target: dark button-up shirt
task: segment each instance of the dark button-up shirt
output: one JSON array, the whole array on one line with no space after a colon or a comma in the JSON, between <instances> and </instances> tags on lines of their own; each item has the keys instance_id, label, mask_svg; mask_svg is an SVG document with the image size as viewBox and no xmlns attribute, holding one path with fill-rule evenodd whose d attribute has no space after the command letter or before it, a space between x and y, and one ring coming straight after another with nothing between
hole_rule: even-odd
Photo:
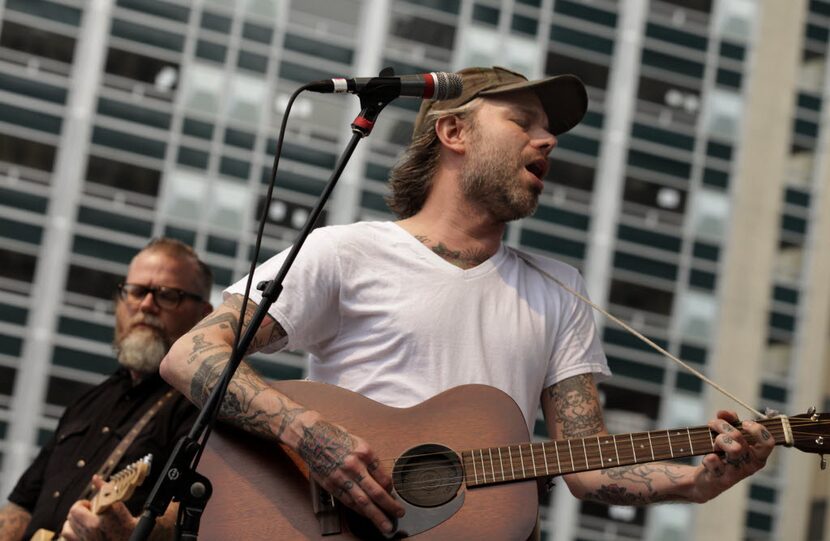
<instances>
[{"instance_id":1,"label":"dark button-up shirt","mask_svg":"<svg viewBox=\"0 0 830 541\"><path fill-rule=\"evenodd\" d=\"M35 460L19 480L9 497L10 501L29 511L33 515L23 539L29 539L38 528L59 531L73 503L77 501L110 454L152 404L163 396L170 388L158 375L146 379L134 387L128 370L121 369L104 382L83 395L63 413L53 438L43 447ZM132 514L138 515L172 449L180 437L187 434L198 412L184 397L176 392L135 439L113 471L113 474L149 453L153 455L151 470L149 475L126 503Z\"/></svg>"}]
</instances>

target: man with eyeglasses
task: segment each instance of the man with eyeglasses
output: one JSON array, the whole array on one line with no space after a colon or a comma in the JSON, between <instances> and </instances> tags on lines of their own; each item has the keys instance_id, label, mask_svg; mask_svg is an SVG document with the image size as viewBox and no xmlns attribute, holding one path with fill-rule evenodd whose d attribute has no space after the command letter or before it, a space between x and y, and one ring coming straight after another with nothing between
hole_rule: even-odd
<instances>
[{"instance_id":1,"label":"man with eyeglasses","mask_svg":"<svg viewBox=\"0 0 830 541\"><path fill-rule=\"evenodd\" d=\"M173 239L159 238L151 241L131 261L125 281L118 286L115 302L115 335L113 345L119 365L118 371L66 409L52 440L45 445L33 463L20 479L0 513L0 541L27 540L40 528L60 533L67 541L128 539L143 504L176 441L189 430L198 412L185 398L175 392L159 377L158 366L173 342L211 311L209 299L213 273L189 246ZM90 510L88 486L94 474L99 471L114 449L151 407L161 401L161 405L110 471L114 473L150 452L154 456L150 475L125 504L118 503L99 516ZM171 538L177 510L175 503L157 524L153 539ZM103 482L96 477L94 485L99 488Z\"/></svg>"}]
</instances>

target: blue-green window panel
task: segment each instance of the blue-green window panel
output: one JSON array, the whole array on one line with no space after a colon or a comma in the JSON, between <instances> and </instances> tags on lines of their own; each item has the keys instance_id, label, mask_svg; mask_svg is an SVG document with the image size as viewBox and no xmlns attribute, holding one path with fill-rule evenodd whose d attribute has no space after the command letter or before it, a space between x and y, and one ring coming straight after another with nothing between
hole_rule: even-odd
<instances>
[{"instance_id":1,"label":"blue-green window panel","mask_svg":"<svg viewBox=\"0 0 830 541\"><path fill-rule=\"evenodd\" d=\"M99 114L108 116L161 129L168 130L171 124L172 114L149 108L101 97L98 102L97 110Z\"/></svg>"},{"instance_id":2,"label":"blue-green window panel","mask_svg":"<svg viewBox=\"0 0 830 541\"><path fill-rule=\"evenodd\" d=\"M828 37L830 33L828 32L828 28L820 26L815 24L807 23L805 27L805 37L810 40L814 40L819 42L826 43L828 42Z\"/></svg>"},{"instance_id":3,"label":"blue-green window panel","mask_svg":"<svg viewBox=\"0 0 830 541\"><path fill-rule=\"evenodd\" d=\"M227 48L225 45L202 39L198 39L195 53L198 58L207 60L221 64L225 63L227 52Z\"/></svg>"},{"instance_id":4,"label":"blue-green window panel","mask_svg":"<svg viewBox=\"0 0 830 541\"><path fill-rule=\"evenodd\" d=\"M720 251L720 247L714 244L698 241L693 243L693 257L707 260L715 262L719 261Z\"/></svg>"},{"instance_id":5,"label":"blue-green window panel","mask_svg":"<svg viewBox=\"0 0 830 541\"><path fill-rule=\"evenodd\" d=\"M583 260L585 255L585 243L546 233L538 232L524 227L521 232L520 239L521 245L531 248L562 256L579 260Z\"/></svg>"},{"instance_id":6,"label":"blue-green window panel","mask_svg":"<svg viewBox=\"0 0 830 541\"><path fill-rule=\"evenodd\" d=\"M112 36L121 38L165 49L176 52L182 52L184 45L185 37L184 35L141 24L130 22L117 18L113 18L112 23L111 32Z\"/></svg>"},{"instance_id":7,"label":"blue-green window panel","mask_svg":"<svg viewBox=\"0 0 830 541\"><path fill-rule=\"evenodd\" d=\"M80 319L63 316L59 318L58 325L58 332L65 335L78 337L105 343L112 342L114 330L112 326L95 323Z\"/></svg>"},{"instance_id":8,"label":"blue-green window panel","mask_svg":"<svg viewBox=\"0 0 830 541\"><path fill-rule=\"evenodd\" d=\"M518 33L535 36L538 30L538 23L537 19L518 14L514 14L511 21L511 30Z\"/></svg>"},{"instance_id":9,"label":"blue-green window panel","mask_svg":"<svg viewBox=\"0 0 830 541\"><path fill-rule=\"evenodd\" d=\"M210 265L214 278L214 284L220 287L227 287L239 279L239 276L235 277L231 269L213 264Z\"/></svg>"},{"instance_id":10,"label":"blue-green window panel","mask_svg":"<svg viewBox=\"0 0 830 541\"><path fill-rule=\"evenodd\" d=\"M695 78L702 79L704 72L704 63L691 60L646 48L644 47L641 60L643 64L649 66L661 69Z\"/></svg>"},{"instance_id":11,"label":"blue-green window panel","mask_svg":"<svg viewBox=\"0 0 830 541\"><path fill-rule=\"evenodd\" d=\"M250 162L222 155L219 166L219 173L223 175L234 177L241 179L247 179L250 173L250 169L251 165Z\"/></svg>"},{"instance_id":12,"label":"blue-green window panel","mask_svg":"<svg viewBox=\"0 0 830 541\"><path fill-rule=\"evenodd\" d=\"M562 54L555 50L548 50L544 72L550 74L573 73L580 77L586 86L601 89L607 88L609 70L609 66L601 63L597 63L583 58L577 58ZM561 0L557 0L556 5L560 4Z\"/></svg>"},{"instance_id":13,"label":"blue-green window panel","mask_svg":"<svg viewBox=\"0 0 830 541\"><path fill-rule=\"evenodd\" d=\"M389 213L391 212L388 206L385 202L383 195L371 191L363 190L361 196L361 201L360 203L361 207L375 211Z\"/></svg>"},{"instance_id":14,"label":"blue-green window panel","mask_svg":"<svg viewBox=\"0 0 830 541\"><path fill-rule=\"evenodd\" d=\"M500 15L500 9L476 3L473 5L472 19L477 22L497 27Z\"/></svg>"},{"instance_id":15,"label":"blue-green window panel","mask_svg":"<svg viewBox=\"0 0 830 541\"><path fill-rule=\"evenodd\" d=\"M268 64L268 57L263 55L243 50L240 50L237 58L237 64L238 68L254 72L263 74L267 72Z\"/></svg>"},{"instance_id":16,"label":"blue-green window panel","mask_svg":"<svg viewBox=\"0 0 830 541\"><path fill-rule=\"evenodd\" d=\"M809 5L809 11L812 13L818 14L826 17L830 17L830 4L827 3L820 0L810 0Z\"/></svg>"},{"instance_id":17,"label":"blue-green window panel","mask_svg":"<svg viewBox=\"0 0 830 541\"><path fill-rule=\"evenodd\" d=\"M217 254L229 257L235 257L237 249L237 242L233 240L213 235L209 235L207 241L207 250Z\"/></svg>"},{"instance_id":18,"label":"blue-green window panel","mask_svg":"<svg viewBox=\"0 0 830 541\"><path fill-rule=\"evenodd\" d=\"M729 58L734 60L743 61L746 54L746 47L739 44L726 41L722 41L720 45L720 55L725 58Z\"/></svg>"},{"instance_id":19,"label":"blue-green window panel","mask_svg":"<svg viewBox=\"0 0 830 541\"><path fill-rule=\"evenodd\" d=\"M682 245L682 239L676 236L662 233L656 231L633 227L628 225L620 224L618 228L617 235L620 240L631 242L650 248L655 248L668 251L674 253L679 253Z\"/></svg>"},{"instance_id":20,"label":"blue-green window panel","mask_svg":"<svg viewBox=\"0 0 830 541\"><path fill-rule=\"evenodd\" d=\"M600 142L592 138L578 135L570 131L569 133L563 134L558 138L558 147L561 149L569 150L590 156L597 157L599 153Z\"/></svg>"},{"instance_id":21,"label":"blue-green window panel","mask_svg":"<svg viewBox=\"0 0 830 541\"><path fill-rule=\"evenodd\" d=\"M705 52L708 47L708 41L707 37L651 22L646 25L646 36L652 38L684 47Z\"/></svg>"},{"instance_id":22,"label":"blue-green window panel","mask_svg":"<svg viewBox=\"0 0 830 541\"><path fill-rule=\"evenodd\" d=\"M533 217L535 219L560 225L582 231L587 231L590 223L590 217L586 215L551 206L540 204L536 212Z\"/></svg>"},{"instance_id":23,"label":"blue-green window panel","mask_svg":"<svg viewBox=\"0 0 830 541\"><path fill-rule=\"evenodd\" d=\"M656 367L632 360L628 360L612 355L607 355L608 363L611 370L615 376L629 377L635 380L649 382L662 385L666 370Z\"/></svg>"},{"instance_id":24,"label":"blue-green window panel","mask_svg":"<svg viewBox=\"0 0 830 541\"><path fill-rule=\"evenodd\" d=\"M82 14L82 10L58 3L46 0L6 0L5 7L8 9L25 13L39 17L74 26L79 26Z\"/></svg>"},{"instance_id":25,"label":"blue-green window panel","mask_svg":"<svg viewBox=\"0 0 830 541\"><path fill-rule=\"evenodd\" d=\"M761 386L761 396L763 400L768 400L783 404L788 402L788 393L787 389L781 386L765 383Z\"/></svg>"},{"instance_id":26,"label":"blue-green window panel","mask_svg":"<svg viewBox=\"0 0 830 541\"><path fill-rule=\"evenodd\" d=\"M816 138L818 136L819 126L817 122L810 121L802 119L796 118L794 121L793 129L797 134L808 137L812 138Z\"/></svg>"},{"instance_id":27,"label":"blue-green window panel","mask_svg":"<svg viewBox=\"0 0 830 541\"><path fill-rule=\"evenodd\" d=\"M554 12L559 14L577 18L593 23L599 24L613 28L617 26L617 14L614 12L600 8L601 7L587 5L582 2L567 0L556 0L554 3Z\"/></svg>"},{"instance_id":28,"label":"blue-green window panel","mask_svg":"<svg viewBox=\"0 0 830 541\"><path fill-rule=\"evenodd\" d=\"M283 60L280 64L279 71L279 76L284 79L305 84L310 81L331 78L332 74L327 71L311 67L307 65L301 65L297 63Z\"/></svg>"},{"instance_id":29,"label":"blue-green window panel","mask_svg":"<svg viewBox=\"0 0 830 541\"><path fill-rule=\"evenodd\" d=\"M127 190L153 197L157 196L161 174L159 170L141 166L135 164L101 157L91 153L88 160L85 178L90 182L110 186L119 190Z\"/></svg>"},{"instance_id":30,"label":"blue-green window panel","mask_svg":"<svg viewBox=\"0 0 830 541\"><path fill-rule=\"evenodd\" d=\"M697 346L684 343L680 345L680 357L682 360L698 364L702 366L706 364L708 355L708 351L705 347Z\"/></svg>"},{"instance_id":31,"label":"blue-green window panel","mask_svg":"<svg viewBox=\"0 0 830 541\"><path fill-rule=\"evenodd\" d=\"M78 234L74 236L72 250L75 253L121 263L128 265L137 252L135 248L121 244L90 237Z\"/></svg>"},{"instance_id":32,"label":"blue-green window panel","mask_svg":"<svg viewBox=\"0 0 830 541\"><path fill-rule=\"evenodd\" d=\"M750 498L754 500L772 504L775 504L777 500L777 489L754 483L750 485Z\"/></svg>"},{"instance_id":33,"label":"blue-green window panel","mask_svg":"<svg viewBox=\"0 0 830 541\"><path fill-rule=\"evenodd\" d=\"M781 227L783 230L801 235L805 235L807 231L808 221L804 218L794 216L783 213L781 221Z\"/></svg>"},{"instance_id":34,"label":"blue-green window panel","mask_svg":"<svg viewBox=\"0 0 830 541\"><path fill-rule=\"evenodd\" d=\"M709 291L714 291L717 284L717 276L715 273L696 269L692 269L689 275L689 285L692 287Z\"/></svg>"},{"instance_id":35,"label":"blue-green window panel","mask_svg":"<svg viewBox=\"0 0 830 541\"><path fill-rule=\"evenodd\" d=\"M117 284L123 281L123 276L109 272L94 268L85 267L80 265L70 265L66 289L70 292L93 297L100 299L111 301L115 295Z\"/></svg>"},{"instance_id":36,"label":"blue-green window panel","mask_svg":"<svg viewBox=\"0 0 830 541\"><path fill-rule=\"evenodd\" d=\"M732 159L733 149L731 145L713 141L707 141L706 152L708 156L728 161Z\"/></svg>"},{"instance_id":37,"label":"blue-green window panel","mask_svg":"<svg viewBox=\"0 0 830 541\"><path fill-rule=\"evenodd\" d=\"M769 315L769 325L774 328L790 332L795 331L796 321L796 317L792 315L773 311Z\"/></svg>"},{"instance_id":38,"label":"blue-green window panel","mask_svg":"<svg viewBox=\"0 0 830 541\"><path fill-rule=\"evenodd\" d=\"M62 118L59 116L32 110L0 102L0 122L6 122L10 124L27 128L52 134L59 135L61 131L62 123Z\"/></svg>"},{"instance_id":39,"label":"blue-green window panel","mask_svg":"<svg viewBox=\"0 0 830 541\"><path fill-rule=\"evenodd\" d=\"M746 517L746 527L767 532L773 532L774 518L770 514L748 511Z\"/></svg>"},{"instance_id":40,"label":"blue-green window panel","mask_svg":"<svg viewBox=\"0 0 830 541\"><path fill-rule=\"evenodd\" d=\"M292 143L288 141L284 141L282 149L282 158L285 158L327 169L333 169L335 165L337 157L335 153L316 149L308 145ZM267 145L269 152L276 148L276 140L269 139Z\"/></svg>"},{"instance_id":41,"label":"blue-green window panel","mask_svg":"<svg viewBox=\"0 0 830 541\"><path fill-rule=\"evenodd\" d=\"M187 117L185 117L182 126L182 132L183 134L208 140L212 139L214 127L211 123Z\"/></svg>"},{"instance_id":42,"label":"blue-green window panel","mask_svg":"<svg viewBox=\"0 0 830 541\"><path fill-rule=\"evenodd\" d=\"M795 205L800 207L809 208L811 199L811 195L809 192L794 188L787 188L785 192L785 200L787 204Z\"/></svg>"},{"instance_id":43,"label":"blue-green window panel","mask_svg":"<svg viewBox=\"0 0 830 541\"><path fill-rule=\"evenodd\" d=\"M53 365L66 367L105 375L111 373L117 368L118 364L112 356L106 356L61 346L56 346L53 351L52 360Z\"/></svg>"},{"instance_id":44,"label":"blue-green window panel","mask_svg":"<svg viewBox=\"0 0 830 541\"><path fill-rule=\"evenodd\" d=\"M703 175L703 185L725 189L729 187L729 173L717 169L709 168L705 168Z\"/></svg>"},{"instance_id":45,"label":"blue-green window panel","mask_svg":"<svg viewBox=\"0 0 830 541\"><path fill-rule=\"evenodd\" d=\"M652 354L655 352L652 348L637 337L625 330L613 327L605 327L602 338L603 342L606 343ZM648 338L661 347L665 349L669 347L667 340L654 336L646 336Z\"/></svg>"},{"instance_id":46,"label":"blue-green window panel","mask_svg":"<svg viewBox=\"0 0 830 541\"><path fill-rule=\"evenodd\" d=\"M11 336L4 334L0 334L0 353L12 357L19 357L21 353L23 341L21 337Z\"/></svg>"},{"instance_id":47,"label":"blue-green window panel","mask_svg":"<svg viewBox=\"0 0 830 541\"><path fill-rule=\"evenodd\" d=\"M201 27L207 29L225 34L229 33L232 25L232 19L226 16L208 11L203 11L201 19Z\"/></svg>"},{"instance_id":48,"label":"blue-green window panel","mask_svg":"<svg viewBox=\"0 0 830 541\"><path fill-rule=\"evenodd\" d=\"M794 288L780 285L775 285L773 288L773 299L776 301L796 305L798 304L800 294L798 290Z\"/></svg>"},{"instance_id":49,"label":"blue-green window panel","mask_svg":"<svg viewBox=\"0 0 830 541\"><path fill-rule=\"evenodd\" d=\"M631 149L628 155L628 165L645 169L679 178L684 180L688 179L691 173L691 164L688 162L656 155L649 152Z\"/></svg>"},{"instance_id":50,"label":"blue-green window panel","mask_svg":"<svg viewBox=\"0 0 830 541\"><path fill-rule=\"evenodd\" d=\"M31 98L35 98L54 103L64 104L67 96L67 89L45 83L11 75L7 73L0 73L0 90L3 90Z\"/></svg>"},{"instance_id":51,"label":"blue-green window panel","mask_svg":"<svg viewBox=\"0 0 830 541\"><path fill-rule=\"evenodd\" d=\"M11 189L0 187L0 205L4 205L15 209L24 210L40 214L45 214L49 202L48 198L18 190Z\"/></svg>"},{"instance_id":52,"label":"blue-green window panel","mask_svg":"<svg viewBox=\"0 0 830 541\"><path fill-rule=\"evenodd\" d=\"M736 89L740 89L742 82L742 74L739 72L722 68L718 68L716 75L716 83L720 85Z\"/></svg>"},{"instance_id":53,"label":"blue-green window panel","mask_svg":"<svg viewBox=\"0 0 830 541\"><path fill-rule=\"evenodd\" d=\"M0 216L0 236L5 237L20 242L24 242L35 245L40 245L42 238L43 230L41 226L22 222Z\"/></svg>"},{"instance_id":54,"label":"blue-green window panel","mask_svg":"<svg viewBox=\"0 0 830 541\"><path fill-rule=\"evenodd\" d=\"M669 130L635 122L632 126L632 135L633 137L659 144L690 151L694 150L695 137Z\"/></svg>"},{"instance_id":55,"label":"blue-green window panel","mask_svg":"<svg viewBox=\"0 0 830 541\"><path fill-rule=\"evenodd\" d=\"M303 369L301 368L280 363L273 361L268 361L257 358L252 358L247 362L261 374L268 379L279 380L294 380L303 378Z\"/></svg>"},{"instance_id":56,"label":"blue-green window panel","mask_svg":"<svg viewBox=\"0 0 830 541\"><path fill-rule=\"evenodd\" d=\"M276 190L288 190L300 193L311 195L316 197L320 195L326 183L324 179L317 177L307 176L282 167L277 171L276 186ZM268 184L272 173L271 166L262 167L262 184Z\"/></svg>"},{"instance_id":57,"label":"blue-green window panel","mask_svg":"<svg viewBox=\"0 0 830 541\"><path fill-rule=\"evenodd\" d=\"M196 240L196 233L192 230L184 228L172 226L166 226L164 234L165 236L179 240L184 243L193 246Z\"/></svg>"},{"instance_id":58,"label":"blue-green window panel","mask_svg":"<svg viewBox=\"0 0 830 541\"><path fill-rule=\"evenodd\" d=\"M400 0L404 2L441 11L452 14L458 14L460 9L460 0Z\"/></svg>"},{"instance_id":59,"label":"blue-green window panel","mask_svg":"<svg viewBox=\"0 0 830 541\"><path fill-rule=\"evenodd\" d=\"M347 64L352 64L354 57L354 50L349 48L335 45L318 40L305 37L296 34L286 33L284 43L285 48L324 59Z\"/></svg>"},{"instance_id":60,"label":"blue-green window panel","mask_svg":"<svg viewBox=\"0 0 830 541\"><path fill-rule=\"evenodd\" d=\"M816 95L802 91L797 94L797 104L799 108L802 108L817 112L821 112L822 103L822 99L820 95Z\"/></svg>"},{"instance_id":61,"label":"blue-green window panel","mask_svg":"<svg viewBox=\"0 0 830 541\"><path fill-rule=\"evenodd\" d=\"M550 41L558 43L562 43L583 49L589 50L609 56L613 54L614 46L614 41L596 34L573 29L563 25L553 24L550 31Z\"/></svg>"},{"instance_id":62,"label":"blue-green window panel","mask_svg":"<svg viewBox=\"0 0 830 541\"><path fill-rule=\"evenodd\" d=\"M249 150L253 150L256 140L256 134L245 131L228 128L225 130L224 143L227 145L233 146Z\"/></svg>"},{"instance_id":63,"label":"blue-green window panel","mask_svg":"<svg viewBox=\"0 0 830 541\"><path fill-rule=\"evenodd\" d=\"M28 309L18 306L0 302L0 321L23 326L25 325L28 317Z\"/></svg>"},{"instance_id":64,"label":"blue-green window panel","mask_svg":"<svg viewBox=\"0 0 830 541\"><path fill-rule=\"evenodd\" d=\"M80 206L78 213L78 222L99 227L106 230L115 230L141 237L149 237L152 232L152 222L129 216L126 212L109 212L85 206Z\"/></svg>"},{"instance_id":65,"label":"blue-green window panel","mask_svg":"<svg viewBox=\"0 0 830 541\"><path fill-rule=\"evenodd\" d=\"M178 150L177 157L177 163L198 169L205 170L207 169L209 161L209 155L207 152L182 145Z\"/></svg>"},{"instance_id":66,"label":"blue-green window panel","mask_svg":"<svg viewBox=\"0 0 830 541\"><path fill-rule=\"evenodd\" d=\"M187 23L189 18L190 10L188 7L178 4L161 0L117 0L116 5L134 10L142 13L149 14L169 19L183 23Z\"/></svg>"},{"instance_id":67,"label":"blue-green window panel","mask_svg":"<svg viewBox=\"0 0 830 541\"><path fill-rule=\"evenodd\" d=\"M265 26L248 22L244 22L242 30L242 38L268 45L270 45L273 38L273 29L267 26Z\"/></svg>"},{"instance_id":68,"label":"blue-green window panel","mask_svg":"<svg viewBox=\"0 0 830 541\"><path fill-rule=\"evenodd\" d=\"M676 376L675 387L676 389L697 394L701 393L703 389L703 382L696 376L684 371L682 372L677 372Z\"/></svg>"},{"instance_id":69,"label":"blue-green window panel","mask_svg":"<svg viewBox=\"0 0 830 541\"><path fill-rule=\"evenodd\" d=\"M95 126L93 130L92 143L124 151L159 159L163 159L166 146L165 142L150 138L136 135L119 130Z\"/></svg>"},{"instance_id":70,"label":"blue-green window panel","mask_svg":"<svg viewBox=\"0 0 830 541\"><path fill-rule=\"evenodd\" d=\"M642 274L670 280L677 280L678 266L675 264L665 262L642 256L616 251L614 255L614 267Z\"/></svg>"}]
</instances>

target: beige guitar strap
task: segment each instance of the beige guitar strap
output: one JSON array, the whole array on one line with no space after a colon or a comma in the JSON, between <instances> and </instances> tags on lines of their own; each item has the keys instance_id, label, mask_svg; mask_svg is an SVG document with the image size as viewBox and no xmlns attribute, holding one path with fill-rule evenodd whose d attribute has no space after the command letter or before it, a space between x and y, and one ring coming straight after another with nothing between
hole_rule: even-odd
<instances>
[{"instance_id":1,"label":"beige guitar strap","mask_svg":"<svg viewBox=\"0 0 830 541\"><path fill-rule=\"evenodd\" d=\"M105 480L107 479L137 436L161 408L177 391L171 389L160 398L148 409L116 447L108 457L96 474ZM82 494L80 499L90 499L95 492L94 484L90 483Z\"/></svg>"}]
</instances>

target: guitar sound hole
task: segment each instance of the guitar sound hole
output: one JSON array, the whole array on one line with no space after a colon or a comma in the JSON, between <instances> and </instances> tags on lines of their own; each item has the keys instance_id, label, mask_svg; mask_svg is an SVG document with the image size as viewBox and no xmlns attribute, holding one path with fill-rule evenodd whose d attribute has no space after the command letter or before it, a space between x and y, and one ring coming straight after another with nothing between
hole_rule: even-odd
<instances>
[{"instance_id":1,"label":"guitar sound hole","mask_svg":"<svg viewBox=\"0 0 830 541\"><path fill-rule=\"evenodd\" d=\"M396 491L405 500L413 505L424 507L433 507L442 505L454 498L460 488L462 480L462 469L460 461L456 453L447 447L436 444L424 444L409 449L399 457L393 469L393 480Z\"/></svg>"}]
</instances>

